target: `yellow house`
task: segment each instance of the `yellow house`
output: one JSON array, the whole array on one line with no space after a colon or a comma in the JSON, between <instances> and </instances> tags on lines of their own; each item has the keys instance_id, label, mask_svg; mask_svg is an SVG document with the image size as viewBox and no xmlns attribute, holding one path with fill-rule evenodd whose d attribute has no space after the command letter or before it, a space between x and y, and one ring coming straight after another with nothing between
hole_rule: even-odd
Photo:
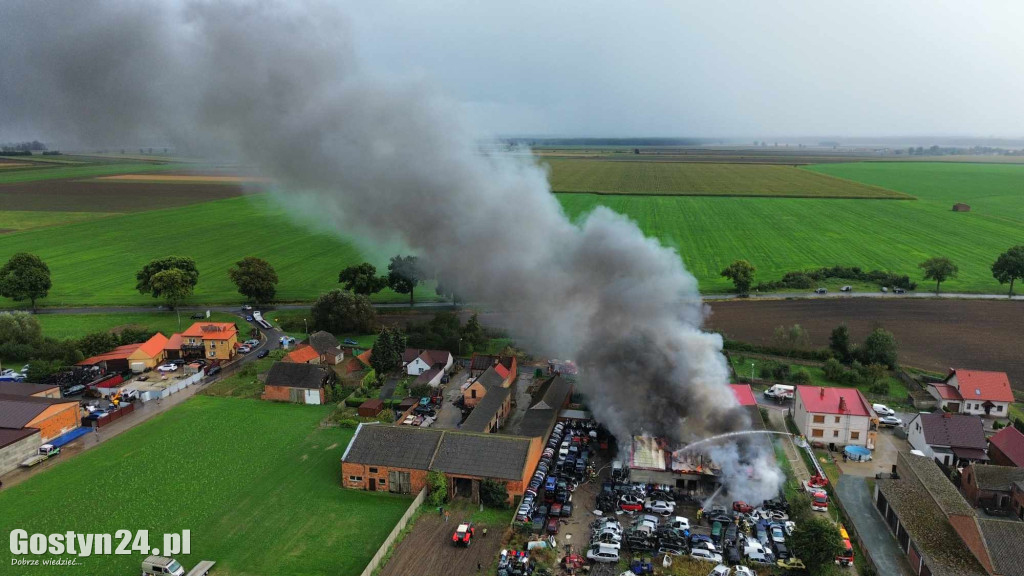
<instances>
[{"instance_id":1,"label":"yellow house","mask_svg":"<svg viewBox=\"0 0 1024 576\"><path fill-rule=\"evenodd\" d=\"M204 356L209 359L228 360L235 356L237 341L237 329L234 323L226 322L196 322L181 334L183 346L196 346L202 344L204 351Z\"/></svg>"},{"instance_id":2,"label":"yellow house","mask_svg":"<svg viewBox=\"0 0 1024 576\"><path fill-rule=\"evenodd\" d=\"M149 339L137 347L127 358L129 367L141 373L142 369L135 369L140 365L145 368L154 368L164 360L165 356L164 348L168 340L162 333L157 333Z\"/></svg>"}]
</instances>

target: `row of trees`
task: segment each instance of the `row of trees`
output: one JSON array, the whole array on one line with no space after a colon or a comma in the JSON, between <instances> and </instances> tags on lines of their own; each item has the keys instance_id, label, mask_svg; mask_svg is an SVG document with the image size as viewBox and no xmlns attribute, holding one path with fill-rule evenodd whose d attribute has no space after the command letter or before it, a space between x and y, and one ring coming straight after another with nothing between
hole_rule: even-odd
<instances>
[{"instance_id":1,"label":"row of trees","mask_svg":"<svg viewBox=\"0 0 1024 576\"><path fill-rule=\"evenodd\" d=\"M408 294L410 306L414 306L414 291L416 287L423 279L418 257L397 255L390 259L387 274L379 277L375 266L366 262L345 268L340 272L338 281L348 290L358 295L369 296L379 292L385 288L389 288L400 294Z\"/></svg>"},{"instance_id":2,"label":"row of trees","mask_svg":"<svg viewBox=\"0 0 1024 576\"><path fill-rule=\"evenodd\" d=\"M1024 245L1017 245L1000 254L990 267L993 277L1001 284L1009 283L1009 295L1012 296L1015 280L1024 279ZM959 267L950 258L942 256L928 259L918 265L922 271L924 279L936 281L936 294L940 291L941 282L958 277ZM737 260L721 271L720 275L732 281L737 292L743 295L749 294L755 278L756 267L747 260ZM790 274L805 275L809 279L814 277L815 272Z\"/></svg>"}]
</instances>

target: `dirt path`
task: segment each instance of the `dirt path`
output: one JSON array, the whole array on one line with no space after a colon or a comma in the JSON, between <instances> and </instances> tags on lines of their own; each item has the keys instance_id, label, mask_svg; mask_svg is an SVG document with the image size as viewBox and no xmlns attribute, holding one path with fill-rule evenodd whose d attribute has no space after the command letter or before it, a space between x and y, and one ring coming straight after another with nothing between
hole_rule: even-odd
<instances>
[{"instance_id":1,"label":"dirt path","mask_svg":"<svg viewBox=\"0 0 1024 576\"><path fill-rule=\"evenodd\" d=\"M497 560L501 547L501 536L493 531L485 537L479 531L469 548L457 547L451 544L451 536L458 524L470 516L464 512L454 512L447 523L442 516L428 512L418 519L409 533L396 548L392 556L380 572L380 576L472 576L478 574L489 574L492 564ZM481 569L478 573L478 563Z\"/></svg>"},{"instance_id":2,"label":"dirt path","mask_svg":"<svg viewBox=\"0 0 1024 576\"><path fill-rule=\"evenodd\" d=\"M792 436L786 435L779 437L782 446L796 478L801 484L810 479L811 474L803 458L799 452L793 441ZM788 432L785 422L786 411L768 408L768 422L765 423L768 429L781 432Z\"/></svg>"}]
</instances>

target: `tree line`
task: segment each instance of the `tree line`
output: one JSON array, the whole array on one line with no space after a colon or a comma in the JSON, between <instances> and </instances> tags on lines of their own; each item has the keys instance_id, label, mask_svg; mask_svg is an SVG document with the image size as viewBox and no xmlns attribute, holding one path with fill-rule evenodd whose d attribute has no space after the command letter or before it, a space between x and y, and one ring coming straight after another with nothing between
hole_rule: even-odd
<instances>
[{"instance_id":1,"label":"tree line","mask_svg":"<svg viewBox=\"0 0 1024 576\"><path fill-rule=\"evenodd\" d=\"M880 271L863 272L859 267L835 267L807 271L786 273L782 280L759 284L757 289L799 288L810 289L812 281L828 278L839 278L868 281L912 290L917 286L910 281L908 276L902 276ZM1024 278L1024 245L1018 245L1010 248L998 256L990 266L993 277L1002 285L1009 283L1009 297L1013 296L1013 292L1015 281ZM918 264L924 279L935 281L937 295L940 291L941 283L958 276L960 267L949 258L944 256L930 258ZM731 280L737 293L744 296L749 294L755 279L756 267L747 260L741 259L733 262L720 272L720 276Z\"/></svg>"}]
</instances>

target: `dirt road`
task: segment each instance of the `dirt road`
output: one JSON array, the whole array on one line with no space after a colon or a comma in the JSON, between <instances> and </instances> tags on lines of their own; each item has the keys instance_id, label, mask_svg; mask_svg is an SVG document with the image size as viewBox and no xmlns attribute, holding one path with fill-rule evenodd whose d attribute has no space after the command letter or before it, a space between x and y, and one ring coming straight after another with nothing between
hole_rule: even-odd
<instances>
[{"instance_id":1,"label":"dirt road","mask_svg":"<svg viewBox=\"0 0 1024 576\"><path fill-rule=\"evenodd\" d=\"M439 514L427 513L418 519L409 533L396 548L392 556L380 572L380 576L472 576L476 574L489 574L492 566L497 559L501 548L501 534L491 533L485 537L479 532L469 547L457 547L451 544L451 536L459 523L467 519L469 514L456 510L447 522ZM478 563L481 569L478 573Z\"/></svg>"}]
</instances>

